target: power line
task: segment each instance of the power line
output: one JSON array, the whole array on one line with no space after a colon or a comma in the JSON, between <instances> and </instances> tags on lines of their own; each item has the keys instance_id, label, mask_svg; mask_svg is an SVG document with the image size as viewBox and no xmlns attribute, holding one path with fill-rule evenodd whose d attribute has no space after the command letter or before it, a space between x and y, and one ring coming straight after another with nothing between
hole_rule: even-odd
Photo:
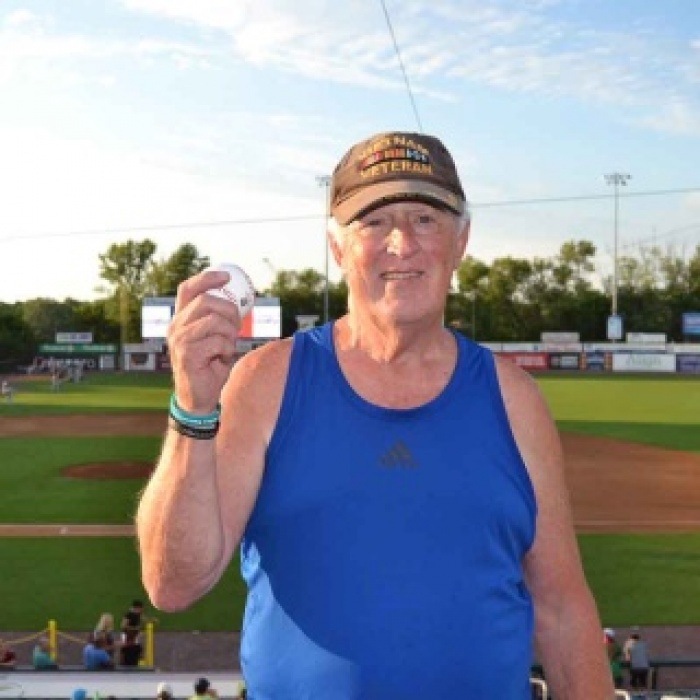
<instances>
[{"instance_id":1,"label":"power line","mask_svg":"<svg viewBox=\"0 0 700 700\"><path fill-rule=\"evenodd\" d=\"M43 232L28 234L16 234L0 238L0 244L13 241L82 236L117 235L139 232L155 232L191 228L208 228L275 223L286 223L298 221L317 221L321 215L302 215L298 216L265 217L171 224L161 224L114 228L63 231L59 232ZM587 195L511 200L501 200L470 203L470 210L479 209L540 204L551 204L591 200L613 199L614 194L599 194L597 195ZM695 193L700 191L700 187L619 193L619 198Z\"/></svg>"},{"instance_id":2,"label":"power line","mask_svg":"<svg viewBox=\"0 0 700 700\"><path fill-rule=\"evenodd\" d=\"M392 38L396 54L404 79L408 94L412 107L420 132L423 133L423 127L418 112L411 87L406 69L402 59L399 47L393 28L392 22L384 0L380 0L384 13L390 34Z\"/></svg>"},{"instance_id":3,"label":"power line","mask_svg":"<svg viewBox=\"0 0 700 700\"><path fill-rule=\"evenodd\" d=\"M597 200L610 199L614 198L614 194L599 194L595 195L577 195L561 197L539 198L534 198L518 200L509 200L475 203L470 203L470 208L486 208L504 206L514 206L547 203L557 203L590 200ZM623 199L635 197L653 196L675 194L695 193L700 191L700 187L693 187L689 188L682 188L663 190L628 192L622 192L618 193L619 199Z\"/></svg>"},{"instance_id":4,"label":"power line","mask_svg":"<svg viewBox=\"0 0 700 700\"><path fill-rule=\"evenodd\" d=\"M306 216L295 216L262 218L238 219L203 222L193 222L177 224L161 224L149 226L139 226L103 229L77 230L58 232L47 232L31 234L18 234L0 238L0 243L18 240L27 240L45 238L58 238L80 236L91 236L121 234L139 232L153 232L191 228L206 228L245 225L254 225L270 223L280 223L318 219L318 216L304 215Z\"/></svg>"}]
</instances>

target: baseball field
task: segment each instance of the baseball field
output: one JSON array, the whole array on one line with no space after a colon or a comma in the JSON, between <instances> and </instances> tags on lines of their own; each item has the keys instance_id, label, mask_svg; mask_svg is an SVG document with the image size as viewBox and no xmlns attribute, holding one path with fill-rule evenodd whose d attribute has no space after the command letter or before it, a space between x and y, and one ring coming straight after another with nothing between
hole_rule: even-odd
<instances>
[{"instance_id":1,"label":"baseball field","mask_svg":"<svg viewBox=\"0 0 700 700\"><path fill-rule=\"evenodd\" d=\"M54 393L47 377L14 379L17 392L12 403L0 403L0 625L0 630L38 630L55 618L64 629L90 629L104 610L120 614L134 597L145 597L139 578L139 563L131 525L137 499L159 451L170 388L169 377L151 374L96 374L79 384L65 384ZM700 378L593 376L546 376L538 380L561 430L567 461L567 475L585 568L606 625L700 625L700 598L696 595L700 572ZM161 630L221 631L239 628L245 590L234 564L214 591L184 614L158 614Z\"/></svg>"}]
</instances>

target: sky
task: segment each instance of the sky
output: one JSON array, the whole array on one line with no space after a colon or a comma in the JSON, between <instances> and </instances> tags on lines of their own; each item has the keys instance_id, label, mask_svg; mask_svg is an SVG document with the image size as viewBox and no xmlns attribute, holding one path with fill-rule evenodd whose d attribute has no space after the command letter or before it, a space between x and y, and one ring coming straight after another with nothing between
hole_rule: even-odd
<instances>
[{"instance_id":1,"label":"sky","mask_svg":"<svg viewBox=\"0 0 700 700\"><path fill-rule=\"evenodd\" d=\"M688 255L700 244L700 1L684 0L307 0L0 0L0 303L43 297L87 300L100 297L99 256L115 243L148 238L157 243L156 260L165 259L184 243L192 243L214 262L231 261L246 268L259 290L269 286L277 270L325 269L326 187L317 179L330 173L350 145L379 131L417 131L440 136L455 158L474 215L468 253L487 263L498 257L555 257L564 241L586 239L595 243L597 275L609 275L615 255L635 254L641 246L657 244ZM615 224L615 189L603 176L614 172L631 176L617 191L617 228ZM335 282L340 275L331 259L329 273Z\"/></svg>"}]
</instances>

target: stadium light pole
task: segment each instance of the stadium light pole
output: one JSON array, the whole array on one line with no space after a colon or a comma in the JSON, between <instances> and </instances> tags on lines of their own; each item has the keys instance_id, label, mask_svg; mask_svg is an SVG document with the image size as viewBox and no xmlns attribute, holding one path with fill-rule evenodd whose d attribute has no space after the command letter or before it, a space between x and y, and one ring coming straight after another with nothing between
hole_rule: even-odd
<instances>
[{"instance_id":1,"label":"stadium light pole","mask_svg":"<svg viewBox=\"0 0 700 700\"><path fill-rule=\"evenodd\" d=\"M277 281L278 271L276 267L272 262L269 257L264 257L262 260L267 266L273 274L273 284Z\"/></svg>"},{"instance_id":2,"label":"stadium light pole","mask_svg":"<svg viewBox=\"0 0 700 700\"><path fill-rule=\"evenodd\" d=\"M323 231L324 249L324 281L323 304L323 318L325 324L329 319L329 248L327 230L328 220L330 216L330 193L331 177L326 175L316 177L316 181L318 185L325 188L324 215L324 227Z\"/></svg>"},{"instance_id":3,"label":"stadium light pole","mask_svg":"<svg viewBox=\"0 0 700 700\"><path fill-rule=\"evenodd\" d=\"M617 172L613 172L604 175L605 180L608 185L612 185L614 189L614 239L613 262L612 306L611 315L616 316L618 312L618 232L619 208L619 190L620 186L626 186L629 179L631 179L631 175L626 173Z\"/></svg>"}]
</instances>

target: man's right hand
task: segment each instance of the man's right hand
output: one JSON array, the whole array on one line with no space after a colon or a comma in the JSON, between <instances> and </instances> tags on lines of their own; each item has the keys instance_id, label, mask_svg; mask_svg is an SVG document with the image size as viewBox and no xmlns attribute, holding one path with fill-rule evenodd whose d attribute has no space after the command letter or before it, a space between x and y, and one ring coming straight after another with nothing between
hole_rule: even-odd
<instances>
[{"instance_id":1,"label":"man's right hand","mask_svg":"<svg viewBox=\"0 0 700 700\"><path fill-rule=\"evenodd\" d=\"M220 271L204 271L179 284L174 316L167 332L167 339L172 366L175 394L178 404L183 410L194 413L208 413L215 410L222 390L228 378L234 358L236 339L240 330L241 321L236 304L205 292L210 289L221 288L229 279L228 273Z\"/></svg>"}]
</instances>

